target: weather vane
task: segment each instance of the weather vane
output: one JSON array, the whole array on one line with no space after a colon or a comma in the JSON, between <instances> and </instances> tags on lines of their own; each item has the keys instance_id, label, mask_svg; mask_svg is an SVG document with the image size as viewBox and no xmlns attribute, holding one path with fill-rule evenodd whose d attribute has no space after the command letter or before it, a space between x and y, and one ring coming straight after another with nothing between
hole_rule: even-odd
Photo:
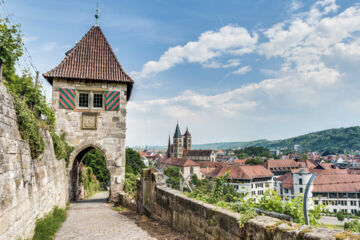
<instances>
[{"instance_id":1,"label":"weather vane","mask_svg":"<svg viewBox=\"0 0 360 240\"><path fill-rule=\"evenodd\" d=\"M100 10L98 6L98 2L97 0L97 5L95 17L96 19L96 25L98 25L98 21Z\"/></svg>"}]
</instances>

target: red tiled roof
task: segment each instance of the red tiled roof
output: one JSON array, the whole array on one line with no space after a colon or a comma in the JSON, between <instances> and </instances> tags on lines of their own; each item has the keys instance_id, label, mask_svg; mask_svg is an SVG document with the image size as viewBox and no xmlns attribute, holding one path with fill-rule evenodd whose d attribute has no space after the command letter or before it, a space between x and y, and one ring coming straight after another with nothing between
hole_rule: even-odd
<instances>
[{"instance_id":1,"label":"red tiled roof","mask_svg":"<svg viewBox=\"0 0 360 240\"><path fill-rule=\"evenodd\" d=\"M189 159L181 158L166 158L162 160L161 159L161 163L166 165L177 166L183 167L190 166L200 166L199 164Z\"/></svg>"},{"instance_id":2,"label":"red tiled roof","mask_svg":"<svg viewBox=\"0 0 360 240\"><path fill-rule=\"evenodd\" d=\"M197 163L199 164L201 168L205 168L209 167L212 168L216 168L216 167L225 165L225 163L223 162L219 162L203 161L198 161Z\"/></svg>"},{"instance_id":3,"label":"red tiled roof","mask_svg":"<svg viewBox=\"0 0 360 240\"><path fill-rule=\"evenodd\" d=\"M315 168L320 169L329 169L336 168L336 166L335 166L331 163L321 163Z\"/></svg>"},{"instance_id":4,"label":"red tiled roof","mask_svg":"<svg viewBox=\"0 0 360 240\"><path fill-rule=\"evenodd\" d=\"M290 173L288 173L282 176L285 176L280 180L279 179L278 177L277 182L278 180L281 181L282 183L282 187L287 189L291 189L292 191L293 187L293 175Z\"/></svg>"},{"instance_id":5,"label":"red tiled roof","mask_svg":"<svg viewBox=\"0 0 360 240\"><path fill-rule=\"evenodd\" d=\"M245 165L241 166L220 166L218 167L207 176L214 177L219 177L223 176L228 172L230 172L230 177L234 179L245 179L249 180L255 178L263 178L272 177L273 175L270 171L266 169L261 165Z\"/></svg>"},{"instance_id":6,"label":"red tiled roof","mask_svg":"<svg viewBox=\"0 0 360 240\"><path fill-rule=\"evenodd\" d=\"M339 175L348 174L348 171L345 169L338 169L340 168L332 169L334 168L326 169L318 169L314 168L316 169L311 169L310 172L312 173L316 173L318 175Z\"/></svg>"},{"instance_id":7,"label":"red tiled roof","mask_svg":"<svg viewBox=\"0 0 360 240\"><path fill-rule=\"evenodd\" d=\"M214 150L184 150L184 156L210 156L213 151Z\"/></svg>"},{"instance_id":8,"label":"red tiled roof","mask_svg":"<svg viewBox=\"0 0 360 240\"><path fill-rule=\"evenodd\" d=\"M265 168L270 170L272 168L275 170L287 168L293 168L306 167L306 164L303 162L297 162L293 159L278 159L280 160L268 159L264 164L264 166Z\"/></svg>"},{"instance_id":9,"label":"red tiled roof","mask_svg":"<svg viewBox=\"0 0 360 240\"><path fill-rule=\"evenodd\" d=\"M128 76L122 68L99 26L93 26L77 44L70 50L66 54L66 56L60 64L48 72L42 75L52 84L53 78L59 78L83 80L127 83L128 89L128 99L130 99L132 89L134 81Z\"/></svg>"},{"instance_id":10,"label":"red tiled roof","mask_svg":"<svg viewBox=\"0 0 360 240\"><path fill-rule=\"evenodd\" d=\"M359 192L360 190L360 176L358 175L352 175L348 174L338 175L335 177L331 175L326 175L322 174L324 175L318 175L315 179L313 185L313 192L343 192L350 193Z\"/></svg>"},{"instance_id":11,"label":"red tiled roof","mask_svg":"<svg viewBox=\"0 0 360 240\"><path fill-rule=\"evenodd\" d=\"M247 159L234 159L229 163L227 164L231 165L242 165L246 164Z\"/></svg>"}]
</instances>

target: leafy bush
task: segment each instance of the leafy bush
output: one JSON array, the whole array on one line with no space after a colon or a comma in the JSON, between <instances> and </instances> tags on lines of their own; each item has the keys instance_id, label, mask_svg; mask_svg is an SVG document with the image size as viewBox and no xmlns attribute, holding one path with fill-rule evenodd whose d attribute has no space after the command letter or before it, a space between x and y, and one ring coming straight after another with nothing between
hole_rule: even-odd
<instances>
[{"instance_id":1,"label":"leafy bush","mask_svg":"<svg viewBox=\"0 0 360 240\"><path fill-rule=\"evenodd\" d=\"M346 222L344 225L344 229L345 229L355 232L360 232L360 223L358 219L356 219L349 222Z\"/></svg>"},{"instance_id":2,"label":"leafy bush","mask_svg":"<svg viewBox=\"0 0 360 240\"><path fill-rule=\"evenodd\" d=\"M87 167L85 166L80 172L80 181L83 185L87 195L85 196L87 197L92 195L97 192L101 190L100 184L99 183L96 177L93 172L93 170L91 167Z\"/></svg>"},{"instance_id":3,"label":"leafy bush","mask_svg":"<svg viewBox=\"0 0 360 240\"><path fill-rule=\"evenodd\" d=\"M124 191L127 193L131 196L134 197L136 196L137 189L136 178L141 176L139 175L137 176L132 173L127 173L125 174Z\"/></svg>"},{"instance_id":4,"label":"leafy bush","mask_svg":"<svg viewBox=\"0 0 360 240\"><path fill-rule=\"evenodd\" d=\"M126 163L125 172L128 173L132 173L135 175L141 174L142 169L146 167L144 163L141 159L139 153L130 148L126 148Z\"/></svg>"},{"instance_id":5,"label":"leafy bush","mask_svg":"<svg viewBox=\"0 0 360 240\"><path fill-rule=\"evenodd\" d=\"M166 169L165 168L164 173L168 178L166 181L173 189L175 189L179 190L180 188L180 177L179 168L175 167L170 167Z\"/></svg>"},{"instance_id":6,"label":"leafy bush","mask_svg":"<svg viewBox=\"0 0 360 240\"><path fill-rule=\"evenodd\" d=\"M337 219L342 222L343 220L344 222L345 217L344 213L341 211L339 211L336 215Z\"/></svg>"},{"instance_id":7,"label":"leafy bush","mask_svg":"<svg viewBox=\"0 0 360 240\"><path fill-rule=\"evenodd\" d=\"M231 209L236 212L240 213L241 214L238 224L239 222L239 227L242 228L246 222L253 218L257 216L257 214L256 212L249 202L243 201L240 203L234 204Z\"/></svg>"},{"instance_id":8,"label":"leafy bush","mask_svg":"<svg viewBox=\"0 0 360 240\"><path fill-rule=\"evenodd\" d=\"M63 159L65 159L66 163L67 167L68 166L70 158L70 155L74 148L71 146L69 146L65 140L65 133L61 134L61 136L58 136L55 132L51 132L50 134L52 138L53 144L54 149L56 157L58 160Z\"/></svg>"},{"instance_id":9,"label":"leafy bush","mask_svg":"<svg viewBox=\"0 0 360 240\"><path fill-rule=\"evenodd\" d=\"M276 191L266 191L262 197L259 201L254 201L253 206L261 209L267 211L271 211L280 213L285 214L292 217L294 222L304 226L305 220L303 210L303 196L301 195L295 197L290 200L283 201ZM319 224L319 219L321 218L320 214L323 208L323 205L315 205L313 210L309 210L308 215L309 213L309 220L310 224L315 226Z\"/></svg>"},{"instance_id":10,"label":"leafy bush","mask_svg":"<svg viewBox=\"0 0 360 240\"><path fill-rule=\"evenodd\" d=\"M40 154L44 151L45 147L45 143L37 120L33 114L27 106L23 100L16 96L14 96L14 105L17 116L17 119L19 127L19 131L22 139L29 143L31 153L31 157L34 159L40 156Z\"/></svg>"},{"instance_id":11,"label":"leafy bush","mask_svg":"<svg viewBox=\"0 0 360 240\"><path fill-rule=\"evenodd\" d=\"M66 220L66 210L56 207L55 207L52 212L51 212L42 218L37 220L35 226L35 233L32 239L35 240L52 240L58 230L63 222Z\"/></svg>"},{"instance_id":12,"label":"leafy bush","mask_svg":"<svg viewBox=\"0 0 360 240\"><path fill-rule=\"evenodd\" d=\"M227 172L223 177L215 178L212 185L207 179L201 180L199 185L190 193L187 193L188 196L208 203L215 204L221 202L227 202L227 203L236 201L240 198L240 194L236 191L234 187L228 184L227 183L227 179L229 175Z\"/></svg>"},{"instance_id":13,"label":"leafy bush","mask_svg":"<svg viewBox=\"0 0 360 240\"><path fill-rule=\"evenodd\" d=\"M266 191L260 199L248 198L247 194L243 196L238 193L231 185L227 184L228 174L221 177L214 179L213 184L209 183L208 180L201 180L199 185L190 193L184 193L188 196L221 207L230 208L234 211L242 213L241 219L238 225L242 226L248 220L257 215L256 214L254 208L258 208L267 211L282 213L292 217L295 222L302 225L305 224L305 220L303 212L303 196L298 196L288 201L283 201L276 191ZM320 214L324 206L320 205L318 206L314 206L314 209L309 211L309 218L310 224L315 226L319 224Z\"/></svg>"},{"instance_id":14,"label":"leafy bush","mask_svg":"<svg viewBox=\"0 0 360 240\"><path fill-rule=\"evenodd\" d=\"M42 93L41 85L36 85L33 79L29 73L25 71L23 72L22 76L16 75L14 67L5 67L3 72L5 80L5 84L12 94L12 95L20 98L24 101L31 112L32 112L36 119L43 123L42 125L48 128L53 129L55 124L55 114L54 112L47 103L45 97Z\"/></svg>"},{"instance_id":15,"label":"leafy bush","mask_svg":"<svg viewBox=\"0 0 360 240\"><path fill-rule=\"evenodd\" d=\"M106 189L106 185L110 180L110 173L106 165L106 161L105 157L101 151L97 149L94 149L89 152L86 155L83 160L83 163L87 166L92 168L93 172L97 179L100 183L102 189Z\"/></svg>"}]
</instances>

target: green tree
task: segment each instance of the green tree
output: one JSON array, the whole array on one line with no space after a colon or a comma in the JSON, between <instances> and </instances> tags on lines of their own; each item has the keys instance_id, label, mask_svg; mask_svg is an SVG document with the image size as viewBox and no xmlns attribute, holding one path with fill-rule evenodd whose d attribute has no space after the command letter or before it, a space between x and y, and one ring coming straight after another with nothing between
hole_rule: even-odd
<instances>
[{"instance_id":1,"label":"green tree","mask_svg":"<svg viewBox=\"0 0 360 240\"><path fill-rule=\"evenodd\" d=\"M202 183L201 182L198 178L196 174L195 174L191 176L191 184L196 185L194 186L198 186Z\"/></svg>"},{"instance_id":2,"label":"green tree","mask_svg":"<svg viewBox=\"0 0 360 240\"><path fill-rule=\"evenodd\" d=\"M244 163L251 165L262 165L264 162L258 157L254 158L253 158L246 160L246 162Z\"/></svg>"},{"instance_id":3,"label":"green tree","mask_svg":"<svg viewBox=\"0 0 360 240\"><path fill-rule=\"evenodd\" d=\"M344 222L345 217L344 213L341 211L339 211L336 215L337 219L342 222L343 220Z\"/></svg>"},{"instance_id":4,"label":"green tree","mask_svg":"<svg viewBox=\"0 0 360 240\"><path fill-rule=\"evenodd\" d=\"M141 174L142 169L146 167L144 163L141 159L139 153L134 150L130 148L126 148L126 165L125 169L126 173L134 173L132 174L137 175Z\"/></svg>"},{"instance_id":5,"label":"green tree","mask_svg":"<svg viewBox=\"0 0 360 240\"><path fill-rule=\"evenodd\" d=\"M270 150L267 148L260 146L249 146L251 147L246 147L242 149L239 149L234 151L235 155L239 158L243 158L247 156L268 157L267 158L273 157L271 153L270 155Z\"/></svg>"},{"instance_id":6,"label":"green tree","mask_svg":"<svg viewBox=\"0 0 360 240\"><path fill-rule=\"evenodd\" d=\"M168 177L167 182L167 183L171 185L172 188L176 189L180 189L180 177L179 168L175 167L170 167L164 170L164 174Z\"/></svg>"},{"instance_id":7,"label":"green tree","mask_svg":"<svg viewBox=\"0 0 360 240\"><path fill-rule=\"evenodd\" d=\"M0 19L0 82L2 79L2 69L3 65L9 66L13 66L18 59L23 53L22 45L21 32L18 25L11 25L8 18Z\"/></svg>"},{"instance_id":8,"label":"green tree","mask_svg":"<svg viewBox=\"0 0 360 240\"><path fill-rule=\"evenodd\" d=\"M86 166L91 168L98 181L100 182L102 188L105 189L107 183L110 179L110 174L108 169L107 169L105 157L101 151L97 149L94 149L87 153L83 160L83 162Z\"/></svg>"}]
</instances>

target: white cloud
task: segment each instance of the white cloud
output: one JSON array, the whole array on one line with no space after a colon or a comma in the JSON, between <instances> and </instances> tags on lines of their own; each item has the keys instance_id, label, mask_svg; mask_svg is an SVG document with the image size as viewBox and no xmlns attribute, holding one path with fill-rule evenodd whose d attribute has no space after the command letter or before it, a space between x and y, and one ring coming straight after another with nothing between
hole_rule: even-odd
<instances>
[{"instance_id":1,"label":"white cloud","mask_svg":"<svg viewBox=\"0 0 360 240\"><path fill-rule=\"evenodd\" d=\"M302 2L301 2L297 0L292 0L290 4L290 12L294 12L298 10L303 7L303 6Z\"/></svg>"},{"instance_id":2,"label":"white cloud","mask_svg":"<svg viewBox=\"0 0 360 240\"><path fill-rule=\"evenodd\" d=\"M231 59L224 63L223 63L215 61L211 61L203 63L202 66L206 68L229 68L239 66L241 62L240 59Z\"/></svg>"},{"instance_id":3,"label":"white cloud","mask_svg":"<svg viewBox=\"0 0 360 240\"><path fill-rule=\"evenodd\" d=\"M47 52L51 51L57 47L57 43L55 42L50 42L46 43L43 47L43 51Z\"/></svg>"},{"instance_id":4,"label":"white cloud","mask_svg":"<svg viewBox=\"0 0 360 240\"><path fill-rule=\"evenodd\" d=\"M150 61L145 64L140 72L133 75L138 78L145 78L169 69L185 61L192 63L198 63L206 65L209 61L226 53L231 53L241 55L253 51L257 42L258 38L257 34L250 35L246 28L229 25L223 27L218 31L208 31L201 34L197 41L192 41L187 43L183 46L177 46L169 48L157 61Z\"/></svg>"},{"instance_id":5,"label":"white cloud","mask_svg":"<svg viewBox=\"0 0 360 240\"><path fill-rule=\"evenodd\" d=\"M287 130L293 132L294 125L300 126L304 133L311 130L322 129L335 124L348 124L355 113L350 108L360 108L356 90L360 85L357 78L358 74L353 75L351 71L359 71L342 67L342 57L359 65L360 57L360 43L359 39L360 23L360 5L356 4L338 13L339 8L334 0L317 1L309 11L291 16L288 20L276 24L267 29L250 35L248 30L241 27L227 26L216 32L210 31L202 34L197 41L171 48L161 56L158 61L151 61L144 65L140 76L145 77L169 69L177 64L185 62L198 62L205 67L222 68L226 67L229 62L221 63L221 57L226 54L239 54L239 58L234 61L234 65L240 66L242 54L247 53L256 54L266 60L280 59L281 63L277 68L262 70L274 77L241 86L235 89L214 95L199 93L193 90L185 91L174 97L138 102L129 104L129 113L138 114L149 114L156 113L156 123L154 123L154 131L158 132L173 121L188 122L200 133L205 135L203 141L220 141L219 136L228 136L235 140L244 139L244 136L255 138L264 137L267 132L272 136ZM242 43L238 46L233 40L221 44L216 40L223 39L224 35L242 39ZM243 74L251 70L251 66L245 66L231 73ZM263 35L264 39L258 44L258 35ZM332 64L330 59L336 59ZM355 115L360 117L360 112Z\"/></svg>"},{"instance_id":6,"label":"white cloud","mask_svg":"<svg viewBox=\"0 0 360 240\"><path fill-rule=\"evenodd\" d=\"M242 75L247 73L251 71L252 70L251 66L244 66L232 72L232 74Z\"/></svg>"}]
</instances>

